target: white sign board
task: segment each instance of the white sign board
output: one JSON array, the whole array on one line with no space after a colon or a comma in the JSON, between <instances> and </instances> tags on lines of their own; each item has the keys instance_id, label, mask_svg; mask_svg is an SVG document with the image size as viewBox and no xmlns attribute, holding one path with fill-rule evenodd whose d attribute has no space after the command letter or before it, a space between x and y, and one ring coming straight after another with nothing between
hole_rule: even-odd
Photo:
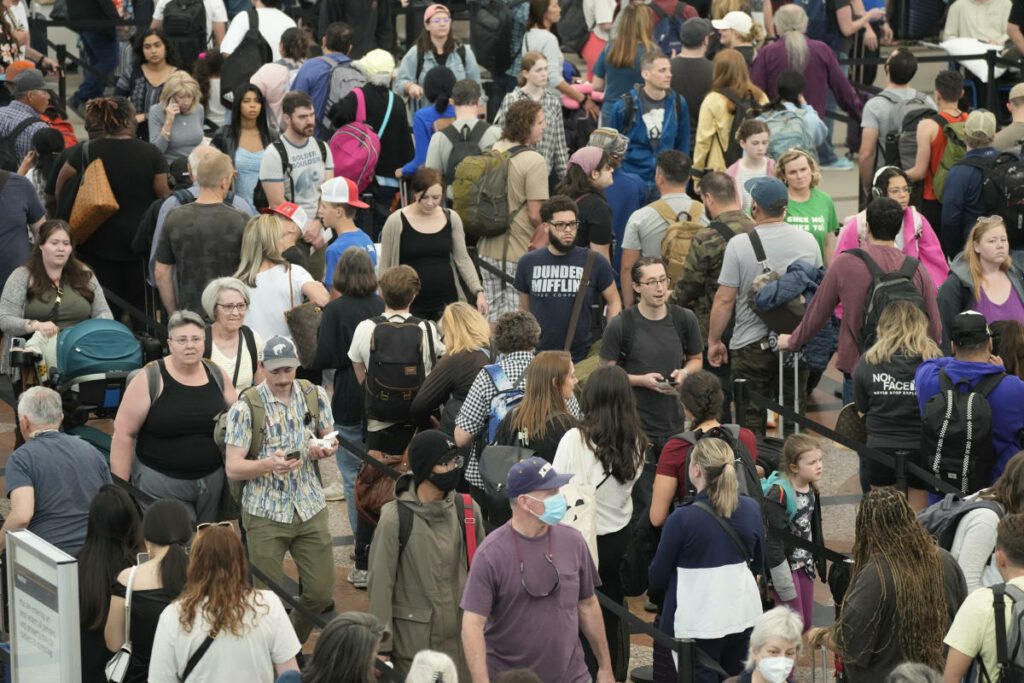
<instances>
[{"instance_id":1,"label":"white sign board","mask_svg":"<svg viewBox=\"0 0 1024 683\"><path fill-rule=\"evenodd\" d=\"M8 570L7 591L10 607L11 665L14 683L81 683L81 674L77 563L75 559L27 530L8 531L5 562Z\"/></svg>"}]
</instances>

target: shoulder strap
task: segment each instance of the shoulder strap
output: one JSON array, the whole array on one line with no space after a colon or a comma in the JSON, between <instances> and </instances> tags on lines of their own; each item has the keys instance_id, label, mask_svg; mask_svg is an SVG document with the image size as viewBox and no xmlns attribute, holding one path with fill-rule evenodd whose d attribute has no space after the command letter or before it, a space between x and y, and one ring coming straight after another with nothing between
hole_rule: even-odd
<instances>
[{"instance_id":1,"label":"shoulder strap","mask_svg":"<svg viewBox=\"0 0 1024 683\"><path fill-rule=\"evenodd\" d=\"M668 203L668 202L662 199L660 199L648 205L648 206L656 211L660 217L670 224L675 223L678 219L676 214Z\"/></svg>"},{"instance_id":2,"label":"shoulder strap","mask_svg":"<svg viewBox=\"0 0 1024 683\"><path fill-rule=\"evenodd\" d=\"M472 499L469 494L456 493L455 499L458 518L461 526L466 550L466 556L467 570L471 565L477 549L476 530L476 522Z\"/></svg>"},{"instance_id":3,"label":"shoulder strap","mask_svg":"<svg viewBox=\"0 0 1024 683\"><path fill-rule=\"evenodd\" d=\"M713 517L718 524L727 534L749 566L753 566L753 559L750 551L746 544L728 521L724 518L712 506L701 500L693 502L693 506L702 510Z\"/></svg>"},{"instance_id":4,"label":"shoulder strap","mask_svg":"<svg viewBox=\"0 0 1024 683\"><path fill-rule=\"evenodd\" d=\"M283 141L279 138L272 143L273 146L278 153L281 161L282 173L282 177L288 181L290 181L292 192L292 199L294 196L294 180L290 179L291 166L286 147Z\"/></svg>"},{"instance_id":5,"label":"shoulder strap","mask_svg":"<svg viewBox=\"0 0 1024 683\"><path fill-rule=\"evenodd\" d=\"M490 128L490 124L482 120L478 120L471 129L469 140L479 146L481 143L484 136Z\"/></svg>"},{"instance_id":6,"label":"shoulder strap","mask_svg":"<svg viewBox=\"0 0 1024 683\"><path fill-rule=\"evenodd\" d=\"M906 255L900 269L900 274L909 279L912 279L916 272L920 263L917 258Z\"/></svg>"},{"instance_id":7,"label":"shoulder strap","mask_svg":"<svg viewBox=\"0 0 1024 683\"><path fill-rule=\"evenodd\" d=\"M750 242L754 252L755 258L757 262L767 269L767 257L763 247L763 245L756 229L752 229L748 234Z\"/></svg>"},{"instance_id":8,"label":"shoulder strap","mask_svg":"<svg viewBox=\"0 0 1024 683\"><path fill-rule=\"evenodd\" d=\"M206 371L221 393L224 391L224 380L222 372L219 366L207 359L203 357L202 362Z\"/></svg>"},{"instance_id":9,"label":"shoulder strap","mask_svg":"<svg viewBox=\"0 0 1024 683\"><path fill-rule=\"evenodd\" d=\"M453 146L462 140L462 132L455 129L455 126L450 125L439 131L443 137L447 138Z\"/></svg>"},{"instance_id":10,"label":"shoulder strap","mask_svg":"<svg viewBox=\"0 0 1024 683\"><path fill-rule=\"evenodd\" d=\"M130 571L126 588L125 605L125 630L124 643L123 647L129 650L131 649L130 625L131 621L131 606L133 590L133 584L138 566L137 564L132 566Z\"/></svg>"},{"instance_id":11,"label":"shoulder strap","mask_svg":"<svg viewBox=\"0 0 1024 683\"><path fill-rule=\"evenodd\" d=\"M162 384L162 378L160 369L163 363L163 358L146 364L144 370L147 380L149 397L151 407L159 395Z\"/></svg>"},{"instance_id":12,"label":"shoulder strap","mask_svg":"<svg viewBox=\"0 0 1024 683\"><path fill-rule=\"evenodd\" d=\"M308 412L316 423L319 419L319 399L315 384L307 380L302 379L298 379L299 385L304 397Z\"/></svg>"},{"instance_id":13,"label":"shoulder strap","mask_svg":"<svg viewBox=\"0 0 1024 683\"><path fill-rule=\"evenodd\" d=\"M997 671L1003 664L1008 663L1008 648L1005 619L1005 584L996 584L991 587L993 595L993 605L995 624Z\"/></svg>"},{"instance_id":14,"label":"shoulder strap","mask_svg":"<svg viewBox=\"0 0 1024 683\"><path fill-rule=\"evenodd\" d=\"M498 392L505 391L514 388L499 364L490 364L484 366L495 388Z\"/></svg>"},{"instance_id":15,"label":"shoulder strap","mask_svg":"<svg viewBox=\"0 0 1024 683\"><path fill-rule=\"evenodd\" d=\"M256 7L251 7L247 12L250 24L249 29L252 30L259 31L259 16Z\"/></svg>"},{"instance_id":16,"label":"shoulder strap","mask_svg":"<svg viewBox=\"0 0 1024 683\"><path fill-rule=\"evenodd\" d=\"M568 353L571 349L575 334L576 328L586 296L587 291L589 288L589 282L596 254L592 249L588 249L583 271L577 292L574 299L572 311L569 321L565 340L562 349Z\"/></svg>"},{"instance_id":17,"label":"shoulder strap","mask_svg":"<svg viewBox=\"0 0 1024 683\"><path fill-rule=\"evenodd\" d=\"M12 141L15 141L20 134L29 126L42 120L33 116L22 121L11 129L4 138Z\"/></svg>"},{"instance_id":18,"label":"shoulder strap","mask_svg":"<svg viewBox=\"0 0 1024 683\"><path fill-rule=\"evenodd\" d=\"M736 234L724 221L715 220L710 223L708 227L714 230L727 242L731 240Z\"/></svg>"},{"instance_id":19,"label":"shoulder strap","mask_svg":"<svg viewBox=\"0 0 1024 683\"><path fill-rule=\"evenodd\" d=\"M631 92L627 92L621 96L625 102L624 109L623 128L623 132L628 135L633 125L635 117L635 113L637 104ZM657 4L652 2L652 6Z\"/></svg>"},{"instance_id":20,"label":"shoulder strap","mask_svg":"<svg viewBox=\"0 0 1024 683\"><path fill-rule=\"evenodd\" d=\"M184 683L193 670L205 654L214 641L214 636L208 634L196 651L189 659L182 675L181 680Z\"/></svg>"},{"instance_id":21,"label":"shoulder strap","mask_svg":"<svg viewBox=\"0 0 1024 683\"><path fill-rule=\"evenodd\" d=\"M252 370L254 377L258 367L258 351L256 347L255 337L252 329L245 325L242 325L241 330L244 341L251 360Z\"/></svg>"},{"instance_id":22,"label":"shoulder strap","mask_svg":"<svg viewBox=\"0 0 1024 683\"><path fill-rule=\"evenodd\" d=\"M987 398L988 394L998 386L1006 375L1005 371L1004 372L994 373L987 376L976 384L973 391Z\"/></svg>"},{"instance_id":23,"label":"shoulder strap","mask_svg":"<svg viewBox=\"0 0 1024 683\"><path fill-rule=\"evenodd\" d=\"M250 410L251 432L250 444L247 458L252 459L258 456L261 450L265 431L266 409L263 401L259 394L259 387L254 385L249 387L240 393L238 399L244 401Z\"/></svg>"},{"instance_id":24,"label":"shoulder strap","mask_svg":"<svg viewBox=\"0 0 1024 683\"><path fill-rule=\"evenodd\" d=\"M425 52L421 49L417 48L417 56L415 76L415 81L418 83L420 80L424 64L425 58Z\"/></svg>"},{"instance_id":25,"label":"shoulder strap","mask_svg":"<svg viewBox=\"0 0 1024 683\"><path fill-rule=\"evenodd\" d=\"M848 249L847 252L861 259L865 264L869 270L873 280L877 280L883 276L884 274L872 257L864 250L859 248Z\"/></svg>"},{"instance_id":26,"label":"shoulder strap","mask_svg":"<svg viewBox=\"0 0 1024 683\"><path fill-rule=\"evenodd\" d=\"M634 341L636 324L637 307L633 306L622 311L620 315L621 323L620 342L619 347L620 347L617 364L623 366L631 353Z\"/></svg>"},{"instance_id":27,"label":"shoulder strap","mask_svg":"<svg viewBox=\"0 0 1024 683\"><path fill-rule=\"evenodd\" d=\"M411 536L414 519L414 514L410 508L401 500L396 500L396 507L399 521L398 542L398 560L399 562L406 546Z\"/></svg>"},{"instance_id":28,"label":"shoulder strap","mask_svg":"<svg viewBox=\"0 0 1024 683\"><path fill-rule=\"evenodd\" d=\"M388 103L385 115L383 119L378 133L382 135L389 122L393 107L395 97L394 93L389 90L388 93Z\"/></svg>"},{"instance_id":29,"label":"shoulder strap","mask_svg":"<svg viewBox=\"0 0 1024 683\"><path fill-rule=\"evenodd\" d=\"M208 327L207 333L205 337L204 344L203 359L211 359L212 355L213 340L212 339L212 332Z\"/></svg>"},{"instance_id":30,"label":"shoulder strap","mask_svg":"<svg viewBox=\"0 0 1024 683\"><path fill-rule=\"evenodd\" d=\"M685 324L685 309L681 306L669 303L668 306L668 314L679 339L681 348L685 347L687 342ZM684 356L683 361L685 365L686 360Z\"/></svg>"},{"instance_id":31,"label":"shoulder strap","mask_svg":"<svg viewBox=\"0 0 1024 683\"><path fill-rule=\"evenodd\" d=\"M364 93L361 87L358 87L353 89L357 105L355 119L359 123L364 123L366 120L366 115L365 98Z\"/></svg>"}]
</instances>

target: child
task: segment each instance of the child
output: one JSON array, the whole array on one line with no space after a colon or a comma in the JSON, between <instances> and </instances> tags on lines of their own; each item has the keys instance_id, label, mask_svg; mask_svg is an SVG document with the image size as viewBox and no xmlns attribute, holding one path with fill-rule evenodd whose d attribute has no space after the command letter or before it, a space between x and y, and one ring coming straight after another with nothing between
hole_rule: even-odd
<instances>
[{"instance_id":1,"label":"child","mask_svg":"<svg viewBox=\"0 0 1024 683\"><path fill-rule=\"evenodd\" d=\"M767 561L776 602L788 606L802 616L805 632L813 621L813 584L816 574L825 581L825 562L806 550L795 547L787 553L784 541L771 531L782 530L816 544L823 544L820 500L816 484L821 479L823 471L823 454L818 439L805 434L794 434L785 439L780 467L763 482L765 518L769 529L767 544Z\"/></svg>"},{"instance_id":2,"label":"child","mask_svg":"<svg viewBox=\"0 0 1024 683\"><path fill-rule=\"evenodd\" d=\"M745 213L749 213L752 201L750 195L744 188L746 181L752 178L764 176L773 176L775 168L775 161L767 156L767 151L770 138L768 126L762 121L754 119L748 119L740 125L736 137L743 151L743 155L741 159L729 167L726 172L733 177L736 185L737 201Z\"/></svg>"}]
</instances>

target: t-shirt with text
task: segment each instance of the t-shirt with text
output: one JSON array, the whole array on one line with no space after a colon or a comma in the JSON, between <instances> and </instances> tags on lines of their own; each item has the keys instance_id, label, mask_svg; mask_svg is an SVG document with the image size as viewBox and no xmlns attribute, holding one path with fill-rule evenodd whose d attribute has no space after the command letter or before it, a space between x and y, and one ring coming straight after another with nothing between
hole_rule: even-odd
<instances>
[{"instance_id":1,"label":"t-shirt with text","mask_svg":"<svg viewBox=\"0 0 1024 683\"><path fill-rule=\"evenodd\" d=\"M790 224L800 228L812 235L819 245L819 250L824 254L826 234L838 230L840 226L832 198L818 188L812 188L808 200L801 202L789 200L785 221Z\"/></svg>"},{"instance_id":2,"label":"t-shirt with text","mask_svg":"<svg viewBox=\"0 0 1024 683\"><path fill-rule=\"evenodd\" d=\"M287 153L290 166L290 180L285 178L281 158L276 146L270 144L263 155L260 165L259 177L260 181L283 182L285 199L299 205L311 216L317 215L321 184L325 181L327 170L333 171L332 155L329 151L323 156L320 145L325 144L312 138L307 139L300 147L295 145L283 134L280 139ZM294 196L292 191L294 185Z\"/></svg>"}]
</instances>

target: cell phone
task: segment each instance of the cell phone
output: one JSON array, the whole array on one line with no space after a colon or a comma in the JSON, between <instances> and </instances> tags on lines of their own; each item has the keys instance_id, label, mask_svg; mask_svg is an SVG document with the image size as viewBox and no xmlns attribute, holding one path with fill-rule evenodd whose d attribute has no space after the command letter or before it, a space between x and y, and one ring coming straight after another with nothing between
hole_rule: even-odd
<instances>
[{"instance_id":1,"label":"cell phone","mask_svg":"<svg viewBox=\"0 0 1024 683\"><path fill-rule=\"evenodd\" d=\"M141 552L136 554L136 563L141 564L150 560L150 554L147 552Z\"/></svg>"},{"instance_id":2,"label":"cell phone","mask_svg":"<svg viewBox=\"0 0 1024 683\"><path fill-rule=\"evenodd\" d=\"M22 350L25 348L26 340L25 338L17 337L13 337L11 340L11 350Z\"/></svg>"},{"instance_id":3,"label":"cell phone","mask_svg":"<svg viewBox=\"0 0 1024 683\"><path fill-rule=\"evenodd\" d=\"M301 456L301 451L294 451L285 455L285 459L289 461L298 460Z\"/></svg>"}]
</instances>

